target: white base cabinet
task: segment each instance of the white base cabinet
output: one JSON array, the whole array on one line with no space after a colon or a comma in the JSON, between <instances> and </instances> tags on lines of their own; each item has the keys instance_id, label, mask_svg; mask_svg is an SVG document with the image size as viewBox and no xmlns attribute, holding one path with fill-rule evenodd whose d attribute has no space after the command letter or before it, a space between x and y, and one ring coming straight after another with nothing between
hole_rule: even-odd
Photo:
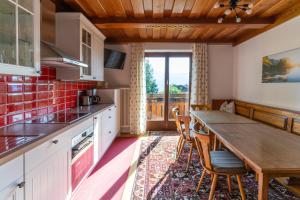
<instances>
[{"instance_id":1,"label":"white base cabinet","mask_svg":"<svg viewBox=\"0 0 300 200\"><path fill-rule=\"evenodd\" d=\"M98 162L110 146L118 134L118 109L117 105L113 105L94 116L94 118L90 118L76 126L39 145L31 150L20 156L0 166L0 200L62 200L71 199L72 194L71 181L71 140L78 133L85 130L94 123L94 165Z\"/></svg>"},{"instance_id":2,"label":"white base cabinet","mask_svg":"<svg viewBox=\"0 0 300 200\"><path fill-rule=\"evenodd\" d=\"M24 200L24 182L23 169L24 171L23 164L23 156L20 156L16 158L1 166L0 167L0 200Z\"/></svg>"},{"instance_id":3,"label":"white base cabinet","mask_svg":"<svg viewBox=\"0 0 300 200\"><path fill-rule=\"evenodd\" d=\"M116 127L117 121L117 106L114 105L105 110L98 114L94 117L94 124L95 152L95 162L98 162L110 146L118 134L118 128Z\"/></svg>"},{"instance_id":4,"label":"white base cabinet","mask_svg":"<svg viewBox=\"0 0 300 200\"><path fill-rule=\"evenodd\" d=\"M70 148L65 148L60 150L56 153L42 162L41 164L25 175L25 179L26 187L25 192L26 200L54 200L52 199L59 200L64 200L70 198L71 192L69 181L70 167Z\"/></svg>"},{"instance_id":5,"label":"white base cabinet","mask_svg":"<svg viewBox=\"0 0 300 200\"><path fill-rule=\"evenodd\" d=\"M102 113L100 113L95 116L94 117L94 163L96 164L101 158L103 156L102 141L103 137L102 139Z\"/></svg>"},{"instance_id":6,"label":"white base cabinet","mask_svg":"<svg viewBox=\"0 0 300 200\"><path fill-rule=\"evenodd\" d=\"M2 190L0 192L0 200L24 200L24 186L21 185L23 181L23 178L19 178L21 179L15 180L17 181L13 183ZM20 185L20 186L17 185L21 184Z\"/></svg>"}]
</instances>

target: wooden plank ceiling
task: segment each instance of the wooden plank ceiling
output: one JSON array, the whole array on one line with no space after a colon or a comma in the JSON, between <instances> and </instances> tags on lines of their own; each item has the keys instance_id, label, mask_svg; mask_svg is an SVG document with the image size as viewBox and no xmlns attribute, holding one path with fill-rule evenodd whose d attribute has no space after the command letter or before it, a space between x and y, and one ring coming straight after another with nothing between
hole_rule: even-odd
<instances>
[{"instance_id":1,"label":"wooden plank ceiling","mask_svg":"<svg viewBox=\"0 0 300 200\"><path fill-rule=\"evenodd\" d=\"M235 23L233 13L225 19L223 24L218 24L216 20L224 14L224 8L213 9L214 4L219 0L64 0L64 2L71 6L74 10L82 12L98 27L107 38L106 42L169 42L199 42L222 43L230 43L237 44L255 35L281 21L280 17L283 15L287 18L286 13L290 11L290 7L295 12L299 13L300 4L300 0L241 0L241 3L254 3L253 13L249 15L241 13L242 23ZM222 0L218 2L228 3L228 0Z\"/></svg>"}]
</instances>

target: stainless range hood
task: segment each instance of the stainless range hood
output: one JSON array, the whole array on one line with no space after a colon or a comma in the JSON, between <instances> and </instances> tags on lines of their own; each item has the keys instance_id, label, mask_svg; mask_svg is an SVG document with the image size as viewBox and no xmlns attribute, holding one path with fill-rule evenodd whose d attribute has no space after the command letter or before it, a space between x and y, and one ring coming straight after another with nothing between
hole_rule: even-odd
<instances>
[{"instance_id":1,"label":"stainless range hood","mask_svg":"<svg viewBox=\"0 0 300 200\"><path fill-rule=\"evenodd\" d=\"M89 66L85 63L76 59L72 58L68 56L62 51L53 45L53 44L43 41L41 43L41 64L54 67L65 67L69 68L78 69L81 67L87 67Z\"/></svg>"}]
</instances>

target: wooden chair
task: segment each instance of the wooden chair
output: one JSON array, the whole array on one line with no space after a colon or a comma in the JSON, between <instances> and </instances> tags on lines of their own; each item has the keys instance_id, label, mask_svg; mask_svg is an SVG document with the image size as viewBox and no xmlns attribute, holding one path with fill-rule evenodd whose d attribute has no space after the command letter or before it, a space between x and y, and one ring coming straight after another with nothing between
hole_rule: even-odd
<instances>
[{"instance_id":1,"label":"wooden chair","mask_svg":"<svg viewBox=\"0 0 300 200\"><path fill-rule=\"evenodd\" d=\"M172 111L174 115L177 130L180 134L180 136L177 147L177 154L176 159L179 159L180 155L181 155L184 148L186 144L189 145L189 152L188 159L187 163L186 170L188 170L190 162L192 157L192 153L194 148L196 149L196 146L195 141L193 137L190 133L190 124L191 120L190 116L179 115L179 109L177 108L173 108Z\"/></svg>"},{"instance_id":2,"label":"wooden chair","mask_svg":"<svg viewBox=\"0 0 300 200\"><path fill-rule=\"evenodd\" d=\"M172 110L173 116L175 120L177 131L179 134L180 132L180 137L178 141L177 148L177 154L178 156L179 149L183 140L183 136L184 138L183 134L181 134L180 128L180 124L178 120L177 116L179 116L179 109L178 107L174 107Z\"/></svg>"},{"instance_id":3,"label":"wooden chair","mask_svg":"<svg viewBox=\"0 0 300 200\"><path fill-rule=\"evenodd\" d=\"M242 161L229 151L211 151L211 146L210 137L207 133L206 135L202 134L198 134L197 131L193 130L195 137L195 141L197 148L198 153L200 156L200 161L203 168L203 171L197 187L195 192L199 192L202 183L206 174L210 174L212 177L212 181L211 190L209 196L209 200L212 200L214 196L216 185L217 185L218 177L222 175L227 176L228 186L229 191L231 191L231 176L236 176L239 188L241 194L242 200L245 200L246 198L245 192L244 192L241 180L241 175L245 175L246 171L244 164Z\"/></svg>"}]
</instances>

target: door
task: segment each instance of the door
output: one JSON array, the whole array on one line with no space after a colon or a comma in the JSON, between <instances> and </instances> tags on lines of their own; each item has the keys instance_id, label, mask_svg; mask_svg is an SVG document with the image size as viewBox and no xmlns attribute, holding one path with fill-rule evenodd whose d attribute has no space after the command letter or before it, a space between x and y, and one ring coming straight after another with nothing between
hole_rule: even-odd
<instances>
[{"instance_id":1,"label":"door","mask_svg":"<svg viewBox=\"0 0 300 200\"><path fill-rule=\"evenodd\" d=\"M176 130L174 119L171 108L178 107L181 114L188 114L189 110L191 63L191 53L175 53L146 53L145 56L146 85L147 99L147 130Z\"/></svg>"},{"instance_id":2,"label":"door","mask_svg":"<svg viewBox=\"0 0 300 200\"><path fill-rule=\"evenodd\" d=\"M47 199L64 200L70 198L70 190L71 192L69 180L70 174L70 167L69 169L70 164L69 160L70 156L70 152L69 148L63 148L54 154L46 160L41 164L25 175L25 190L26 200L36 200Z\"/></svg>"},{"instance_id":3,"label":"door","mask_svg":"<svg viewBox=\"0 0 300 200\"><path fill-rule=\"evenodd\" d=\"M84 28L82 28L81 39L81 45L82 61L88 65L88 67L81 67L81 75L82 79L86 79L87 80L92 79L91 74L92 76L92 70L91 72L92 66L92 34L89 32Z\"/></svg>"},{"instance_id":4,"label":"door","mask_svg":"<svg viewBox=\"0 0 300 200\"><path fill-rule=\"evenodd\" d=\"M20 178L20 179L16 181L16 183L14 183L8 186L2 190L0 192L0 199L3 200L24 200L24 186L21 184L17 184L17 183L21 183L23 182L23 178Z\"/></svg>"},{"instance_id":5,"label":"door","mask_svg":"<svg viewBox=\"0 0 300 200\"><path fill-rule=\"evenodd\" d=\"M102 134L102 113L98 114L94 117L94 164L95 164L99 161L102 156L103 152L102 151L102 139L103 141Z\"/></svg>"},{"instance_id":6,"label":"door","mask_svg":"<svg viewBox=\"0 0 300 200\"><path fill-rule=\"evenodd\" d=\"M0 73L19 75L33 75L37 76L40 75L40 5L40 1L32 0L21 1L1 0L0 3L0 60L1 67L0 68Z\"/></svg>"},{"instance_id":7,"label":"door","mask_svg":"<svg viewBox=\"0 0 300 200\"><path fill-rule=\"evenodd\" d=\"M92 53L91 58L92 56L91 69L91 73L93 80L102 81L104 80L104 41L95 34L93 34L92 37L92 45L91 49Z\"/></svg>"}]
</instances>

